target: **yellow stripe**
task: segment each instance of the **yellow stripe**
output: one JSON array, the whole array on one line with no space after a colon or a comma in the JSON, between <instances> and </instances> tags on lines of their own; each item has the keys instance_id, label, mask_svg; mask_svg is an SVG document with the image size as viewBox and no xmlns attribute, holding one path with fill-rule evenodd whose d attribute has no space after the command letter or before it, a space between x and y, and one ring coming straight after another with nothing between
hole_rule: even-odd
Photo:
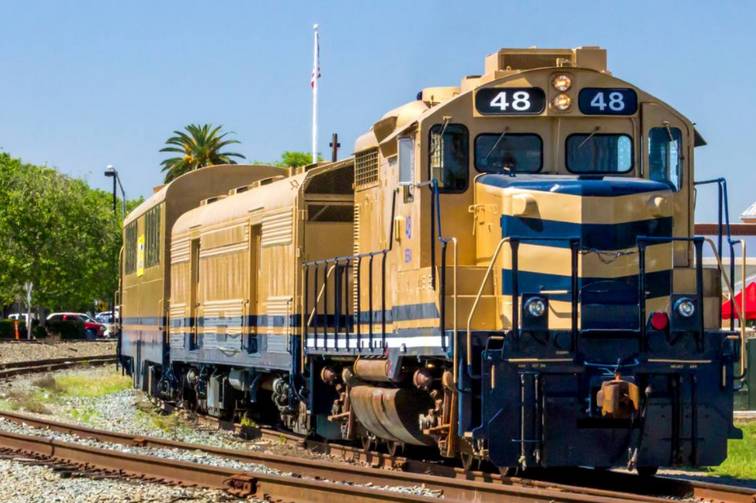
<instances>
[{"instance_id":1,"label":"yellow stripe","mask_svg":"<svg viewBox=\"0 0 756 503\"><path fill-rule=\"evenodd\" d=\"M511 214L509 201L511 196L519 194L529 194L536 202L537 210L534 214L526 216L538 219L580 224L614 224L646 220L663 217L672 216L672 206L669 201L661 214L650 203L655 198L660 196L666 199L671 198L669 192L659 191L610 197L585 196L553 192L530 190L519 187L502 188L478 184L480 189L494 194L498 192L504 196L503 207L503 214Z\"/></svg>"},{"instance_id":2,"label":"yellow stripe","mask_svg":"<svg viewBox=\"0 0 756 503\"><path fill-rule=\"evenodd\" d=\"M624 250L598 253L594 252L582 253L578 256L578 277L615 278L639 274L637 248L629 248ZM534 244L520 243L518 257L518 269L522 271L567 276L571 275L571 250L567 248L559 248ZM646 257L646 272L654 272L672 269L672 249L671 242L647 246ZM507 248L502 253L502 268L511 269L511 254Z\"/></svg>"}]
</instances>

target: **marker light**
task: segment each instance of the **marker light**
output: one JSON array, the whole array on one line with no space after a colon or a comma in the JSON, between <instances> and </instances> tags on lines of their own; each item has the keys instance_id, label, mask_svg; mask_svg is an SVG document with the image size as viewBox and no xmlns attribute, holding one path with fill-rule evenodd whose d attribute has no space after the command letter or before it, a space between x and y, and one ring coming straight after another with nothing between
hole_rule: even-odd
<instances>
[{"instance_id":1,"label":"marker light","mask_svg":"<svg viewBox=\"0 0 756 503\"><path fill-rule=\"evenodd\" d=\"M563 93L556 96L552 101L552 106L558 110L565 111L570 108L571 104L571 99L568 95Z\"/></svg>"},{"instance_id":2,"label":"marker light","mask_svg":"<svg viewBox=\"0 0 756 503\"><path fill-rule=\"evenodd\" d=\"M552 80L552 86L557 90L561 92L565 92L570 88L572 84L571 77L565 74L557 74Z\"/></svg>"},{"instance_id":3,"label":"marker light","mask_svg":"<svg viewBox=\"0 0 756 503\"><path fill-rule=\"evenodd\" d=\"M674 307L681 316L685 318L689 318L695 314L696 308L695 303L691 299L683 297L676 302Z\"/></svg>"},{"instance_id":4,"label":"marker light","mask_svg":"<svg viewBox=\"0 0 756 503\"><path fill-rule=\"evenodd\" d=\"M655 330L660 331L664 330L668 327L669 323L669 318L667 314L663 312L654 312L651 317L651 325Z\"/></svg>"},{"instance_id":5,"label":"marker light","mask_svg":"<svg viewBox=\"0 0 756 503\"><path fill-rule=\"evenodd\" d=\"M533 297L526 302L525 307L528 313L533 317L540 317L546 312L546 307L545 303L542 298L537 297Z\"/></svg>"}]
</instances>

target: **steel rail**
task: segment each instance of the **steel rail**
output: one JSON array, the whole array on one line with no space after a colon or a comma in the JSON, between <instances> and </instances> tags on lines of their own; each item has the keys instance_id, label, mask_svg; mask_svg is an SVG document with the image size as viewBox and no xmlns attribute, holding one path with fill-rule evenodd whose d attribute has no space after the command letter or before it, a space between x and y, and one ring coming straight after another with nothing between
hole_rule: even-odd
<instances>
[{"instance_id":1,"label":"steel rail","mask_svg":"<svg viewBox=\"0 0 756 503\"><path fill-rule=\"evenodd\" d=\"M134 454L113 450L97 448L40 437L21 435L0 430L0 447L25 454L46 458L79 466L86 470L103 470L129 477L135 477L164 483L220 489L241 497L252 496L280 501L304 501L316 503L330 503L348 498L351 503L411 502L416 503L433 501L437 498L412 495L311 479L236 470L208 465Z\"/></svg>"},{"instance_id":2,"label":"steel rail","mask_svg":"<svg viewBox=\"0 0 756 503\"><path fill-rule=\"evenodd\" d=\"M33 361L11 362L0 365L0 379L25 374L65 369L87 364L103 364L114 363L116 359L115 355L98 355L96 356L90 356L67 358L58 358Z\"/></svg>"},{"instance_id":3,"label":"steel rail","mask_svg":"<svg viewBox=\"0 0 756 503\"><path fill-rule=\"evenodd\" d=\"M506 477L481 473L471 479L471 474L447 467L433 474L426 473L433 465L410 462L404 463L403 468L411 468L412 471L396 471L297 457L228 449L172 441L158 438L133 436L126 434L104 431L17 413L1 412L0 417L22 424L76 435L83 438L93 438L99 441L134 446L202 451L218 456L261 465L309 478L343 482L348 485L367 484L390 486L416 486L421 484L428 489L443 495L445 501L475 501L480 503L506 501L554 501L575 502L579 501L602 502L636 501L661 502L667 500L660 498L587 487L578 487L555 482ZM405 500L402 493L388 492L390 501L432 501L436 498L422 497L415 499ZM5 444L4 433L0 430L0 446ZM164 478L161 472L153 476ZM208 487L224 488L216 484Z\"/></svg>"},{"instance_id":4,"label":"steel rail","mask_svg":"<svg viewBox=\"0 0 756 503\"><path fill-rule=\"evenodd\" d=\"M304 438L298 435L267 428L260 428L261 437L275 441L284 441L289 444L304 447L312 451L340 457L345 461L363 463L386 470L400 470L405 473L424 474L456 479L497 484L519 484L545 488L556 487L574 491L581 490L591 494L602 495L632 494L635 501L660 501L659 498L696 498L716 502L756 503L755 491L749 488L664 476L638 478L637 474L614 471L599 471L587 468L535 471L531 478L506 477L496 473L476 470L472 471L452 466L421 461L374 451L367 451L344 444L323 442ZM202 420L211 422L220 428L239 432L239 424L200 415Z\"/></svg>"}]
</instances>

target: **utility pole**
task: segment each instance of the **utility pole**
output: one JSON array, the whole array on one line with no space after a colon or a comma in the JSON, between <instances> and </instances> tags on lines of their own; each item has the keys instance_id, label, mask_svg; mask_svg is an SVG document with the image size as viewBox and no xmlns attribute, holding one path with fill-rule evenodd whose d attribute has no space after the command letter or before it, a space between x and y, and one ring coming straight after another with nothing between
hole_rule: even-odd
<instances>
[{"instance_id":1,"label":"utility pole","mask_svg":"<svg viewBox=\"0 0 756 503\"><path fill-rule=\"evenodd\" d=\"M331 161L336 162L338 158L338 149L342 146L338 141L338 134L333 132L331 142L328 144L331 148Z\"/></svg>"},{"instance_id":2,"label":"utility pole","mask_svg":"<svg viewBox=\"0 0 756 503\"><path fill-rule=\"evenodd\" d=\"M25 295L26 293L27 315L27 339L31 341L32 335L32 329L31 308L32 294L33 286L33 282L27 281L24 285Z\"/></svg>"}]
</instances>

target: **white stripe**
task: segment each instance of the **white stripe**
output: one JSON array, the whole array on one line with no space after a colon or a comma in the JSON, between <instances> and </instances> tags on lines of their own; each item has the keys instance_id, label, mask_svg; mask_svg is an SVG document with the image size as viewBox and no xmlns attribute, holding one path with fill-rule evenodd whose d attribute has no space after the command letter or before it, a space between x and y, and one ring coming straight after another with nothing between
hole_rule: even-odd
<instances>
[{"instance_id":1,"label":"white stripe","mask_svg":"<svg viewBox=\"0 0 756 503\"><path fill-rule=\"evenodd\" d=\"M408 348L425 347L441 347L441 335L437 336L394 337L386 337L386 343L387 347L392 348L404 347ZM326 349L347 349L347 342L344 336L339 337L337 341L337 346L334 345L334 337L329 334L326 344ZM373 348L381 348L381 337L373 335ZM356 349L357 345L357 341L356 337L351 337L349 341L349 349ZM308 337L306 347L311 348L315 348L315 341L313 337ZM368 344L369 340L366 336L362 336L361 340L361 344L364 349L368 349ZM317 349L323 349L324 342L322 336L317 337Z\"/></svg>"}]
</instances>

